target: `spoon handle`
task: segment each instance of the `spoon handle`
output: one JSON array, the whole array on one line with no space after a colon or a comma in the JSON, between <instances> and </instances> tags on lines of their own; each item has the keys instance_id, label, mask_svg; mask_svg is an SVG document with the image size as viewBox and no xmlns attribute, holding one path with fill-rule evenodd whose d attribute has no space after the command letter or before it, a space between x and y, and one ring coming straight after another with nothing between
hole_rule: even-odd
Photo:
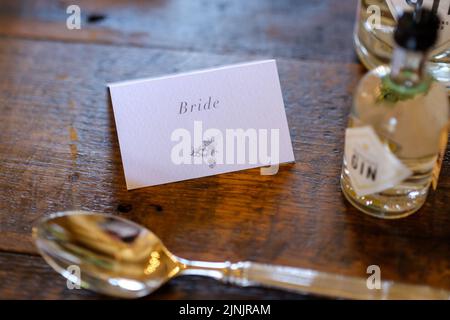
<instances>
[{"instance_id":1,"label":"spoon handle","mask_svg":"<svg viewBox=\"0 0 450 320\"><path fill-rule=\"evenodd\" d=\"M306 269L247 262L237 262L229 265L228 271L222 279L225 282L241 286L262 286L276 288L296 292L333 297L353 299L450 299L450 292L445 290L424 286L406 284L390 281L381 281L380 289L369 289L367 283L367 279L346 276L322 272Z\"/></svg>"}]
</instances>

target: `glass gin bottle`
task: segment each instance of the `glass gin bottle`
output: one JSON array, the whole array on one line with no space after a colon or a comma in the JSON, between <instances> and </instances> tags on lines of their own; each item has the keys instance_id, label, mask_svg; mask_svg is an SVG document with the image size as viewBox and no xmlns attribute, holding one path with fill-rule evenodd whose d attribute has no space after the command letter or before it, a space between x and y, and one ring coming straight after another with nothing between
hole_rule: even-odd
<instances>
[{"instance_id":1,"label":"glass gin bottle","mask_svg":"<svg viewBox=\"0 0 450 320\"><path fill-rule=\"evenodd\" d=\"M422 8L427 8L437 14L440 18L439 25L440 35L436 42L430 50L429 59L429 70L436 79L444 83L447 87L448 92L450 93L450 0L359 0L357 16L357 20L354 33L354 39L356 50L360 59L368 69L372 69L383 64L389 64L395 45L393 37L394 30L397 23L398 17L402 12L408 11L419 10Z\"/></svg>"},{"instance_id":2,"label":"glass gin bottle","mask_svg":"<svg viewBox=\"0 0 450 320\"><path fill-rule=\"evenodd\" d=\"M432 11L423 9L413 12L405 12L399 19L394 36L396 44L393 53L391 66L380 66L372 70L362 78L355 92L351 114L345 136L345 148L341 184L344 195L357 209L374 216L384 218L398 218L406 216L418 210L425 201L438 157L448 135L449 106L446 89L426 70L427 54L437 42L439 20Z\"/></svg>"}]
</instances>

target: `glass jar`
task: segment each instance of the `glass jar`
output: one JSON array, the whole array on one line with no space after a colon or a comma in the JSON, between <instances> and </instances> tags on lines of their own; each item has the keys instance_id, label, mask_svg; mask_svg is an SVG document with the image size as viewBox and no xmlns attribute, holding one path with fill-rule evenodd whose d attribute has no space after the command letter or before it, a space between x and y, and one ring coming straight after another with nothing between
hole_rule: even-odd
<instances>
[{"instance_id":1,"label":"glass jar","mask_svg":"<svg viewBox=\"0 0 450 320\"><path fill-rule=\"evenodd\" d=\"M380 65L389 64L393 52L394 44L393 35L396 24L397 17L405 10L414 10L423 6L431 9L440 15L440 33L438 42L430 52L429 61L429 69L434 78L442 82L450 94L450 0L359 0L357 16L357 20L354 33L354 40L357 53L361 61L367 68L372 69Z\"/></svg>"}]
</instances>

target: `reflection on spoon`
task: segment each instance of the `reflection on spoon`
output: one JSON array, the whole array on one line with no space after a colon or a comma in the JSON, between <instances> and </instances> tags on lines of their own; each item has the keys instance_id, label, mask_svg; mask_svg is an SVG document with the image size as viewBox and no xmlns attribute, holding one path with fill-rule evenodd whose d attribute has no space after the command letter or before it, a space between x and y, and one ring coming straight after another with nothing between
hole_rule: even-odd
<instances>
[{"instance_id":1,"label":"reflection on spoon","mask_svg":"<svg viewBox=\"0 0 450 320\"><path fill-rule=\"evenodd\" d=\"M149 230L130 221L115 216L81 211L70 211L55 214L42 220L33 229L33 236L38 249L47 262L59 273L73 282L80 280L82 287L101 293L118 297L135 298L144 296L154 291L171 278L181 275L199 275L211 277L226 283L242 286L265 286L297 292L353 299L450 299L450 292L425 286L410 285L384 281L380 290L371 290L367 288L366 279L342 276L305 269L269 265L250 262L209 262L189 261L175 256L168 251L157 237ZM79 278L74 279L75 275L68 271L69 266L77 265L81 272Z\"/></svg>"}]
</instances>

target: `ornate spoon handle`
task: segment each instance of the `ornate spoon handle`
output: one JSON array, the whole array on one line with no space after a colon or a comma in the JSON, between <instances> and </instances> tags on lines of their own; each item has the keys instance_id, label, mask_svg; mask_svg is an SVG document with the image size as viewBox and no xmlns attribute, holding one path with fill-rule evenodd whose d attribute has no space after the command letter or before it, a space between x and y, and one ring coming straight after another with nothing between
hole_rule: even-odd
<instances>
[{"instance_id":1,"label":"ornate spoon handle","mask_svg":"<svg viewBox=\"0 0 450 320\"><path fill-rule=\"evenodd\" d=\"M179 258L180 264L180 275L197 275L211 277L223 282L239 286L261 286L308 294L313 294L337 298L358 299L391 299L395 300L418 299L450 299L450 291L426 286L407 284L391 281L381 281L380 289L368 289L367 279L346 276L307 269L264 264L252 262L239 262L235 263L225 262L213 262L191 261Z\"/></svg>"},{"instance_id":2,"label":"ornate spoon handle","mask_svg":"<svg viewBox=\"0 0 450 320\"><path fill-rule=\"evenodd\" d=\"M321 295L324 296L354 299L450 299L450 292L442 289L438 289L426 286L422 286L406 284L390 281L381 281L381 289L370 289L368 288L366 279L321 272L307 269L271 265L249 262L239 262L229 265L228 271L221 281L241 286L262 286L276 288L296 292Z\"/></svg>"}]
</instances>

